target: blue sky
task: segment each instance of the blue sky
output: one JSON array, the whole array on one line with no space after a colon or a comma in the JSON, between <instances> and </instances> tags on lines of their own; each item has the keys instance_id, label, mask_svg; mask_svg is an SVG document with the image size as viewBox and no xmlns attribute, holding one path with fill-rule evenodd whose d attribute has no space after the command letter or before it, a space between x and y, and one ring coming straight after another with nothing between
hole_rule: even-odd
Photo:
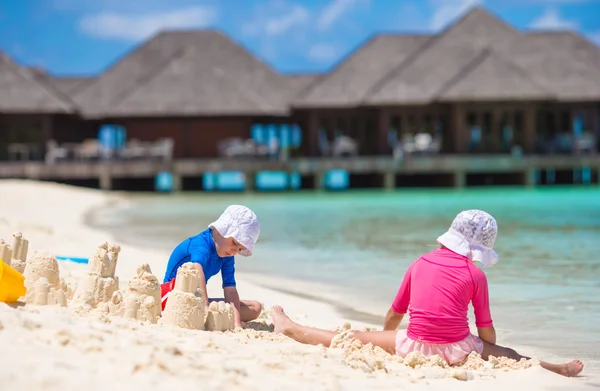
<instances>
[{"instance_id":1,"label":"blue sky","mask_svg":"<svg viewBox=\"0 0 600 391\"><path fill-rule=\"evenodd\" d=\"M0 49L23 65L42 67L57 75L93 74L100 72L139 43L163 28L219 28L277 69L283 72L313 72L326 70L370 36L378 32L427 32L438 31L466 10L475 5L482 5L520 29L574 29L600 45L600 0L194 0L0 0Z\"/></svg>"}]
</instances>

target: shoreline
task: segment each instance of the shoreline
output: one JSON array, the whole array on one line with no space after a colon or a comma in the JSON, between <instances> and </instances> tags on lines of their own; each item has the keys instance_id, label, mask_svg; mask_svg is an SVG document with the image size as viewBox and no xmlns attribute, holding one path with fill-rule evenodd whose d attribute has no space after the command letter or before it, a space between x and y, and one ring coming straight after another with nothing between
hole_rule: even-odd
<instances>
[{"instance_id":1,"label":"shoreline","mask_svg":"<svg viewBox=\"0 0 600 391\"><path fill-rule=\"evenodd\" d=\"M413 369L395 364L392 356L376 356L367 348L357 348L351 345L328 349L296 343L284 337L249 329L226 333L204 332L169 327L161 324L147 325L121 318L100 319L74 316L67 308L25 305L14 308L0 303L0 344L6 348L0 359L0 381L9 389L76 390L85 384L88 390L127 390L143 388L147 391L178 387L190 388L202 381L209 390L308 390L426 390L434 386L451 391L482 389L504 391L511 388L552 389L587 390L590 373L579 379L567 379L535 367L521 370L485 369L473 381L461 382L452 377L451 373L438 367ZM0 213L0 230L4 238L19 229L30 242L29 257L38 249L57 255L89 256L98 245L106 241L120 243L119 237L85 226L84 216L90 211L127 200L118 194L31 181L0 181L0 201L12 207ZM240 273L238 284L244 297L261 300L267 310L274 304L282 304L291 318L309 326L334 329L344 325L347 311L358 317L366 315L349 307L338 309L313 295L265 286ZM149 264L155 276L160 277L166 268L165 253L123 244L116 272L124 289L141 263ZM78 278L88 265L60 261L60 275L69 281ZM208 285L211 292L221 291L220 282L212 278ZM371 327L368 323L356 322L353 327ZM19 371L14 371L14 362L19 362Z\"/></svg>"},{"instance_id":2,"label":"shoreline","mask_svg":"<svg viewBox=\"0 0 600 391\"><path fill-rule=\"evenodd\" d=\"M267 270L255 271L238 270L236 274L243 285L249 284L263 289L267 297L272 297L278 294L284 294L291 299L300 299L329 308L328 312L342 322L348 322L366 327L382 328L387 306L377 304L377 309L370 308L373 303L368 302L356 303L361 305L352 307L344 304L346 299L345 293L338 295L336 290L344 291L344 286L337 286L330 290L326 290L329 286L319 282L310 282L281 274L271 273ZM539 357L549 361L558 360L569 360L576 357L556 355L553 351L531 345L523 344L523 339L515 341L510 337L519 334L519 330L514 328L497 328L500 336L499 343L510 346L528 356ZM124 192L113 193L121 198L117 201L112 200L106 208L126 208L135 202L136 195ZM86 224L96 229L92 217L93 213L86 213ZM120 241L134 247L138 246L135 240L124 240ZM211 279L208 286L214 286L212 292L221 290ZM166 260L168 254L164 249L156 245L153 249L164 252ZM470 321L471 332L476 334L476 329L471 318ZM242 297L260 300L258 296L248 297L240 290ZM408 316L399 328L403 329L407 327ZM287 309L285 302L280 301L272 303L281 305ZM320 292L319 296L309 292ZM98 217L99 213L93 216ZM107 228L109 233L111 228Z\"/></svg>"},{"instance_id":3,"label":"shoreline","mask_svg":"<svg viewBox=\"0 0 600 391\"><path fill-rule=\"evenodd\" d=\"M330 306L332 310L339 314L344 319L372 327L381 327L385 318L383 315L378 315L347 306L336 300L300 292L299 289L286 289L264 281L260 281L254 277L255 272L249 272L239 271L235 274L240 277L242 281L246 280L253 284L272 291L281 293L298 298ZM103 208L117 209L127 207L135 201L128 198L128 193L119 193L113 194L120 198L106 200L108 201ZM98 217L98 213L94 208L85 212L83 216L83 221L86 226L94 230L98 230L92 220ZM133 247L138 246L130 240L121 239L119 243ZM298 284L302 282L291 278L284 277L287 282ZM266 279L283 277L275 274L267 274ZM168 256L164 249L156 248L154 250L163 252ZM105 231L112 236L111 231Z\"/></svg>"},{"instance_id":4,"label":"shoreline","mask_svg":"<svg viewBox=\"0 0 600 391\"><path fill-rule=\"evenodd\" d=\"M259 281L253 277L254 272L236 272L238 280L245 281L274 293L280 293L300 299L324 305L330 306L332 311L338 314L341 318L353 323L361 324L364 327L381 327L386 316L377 315L364 311L358 310L352 307L344 305L340 302L335 300L299 292L299 289L287 289L275 286L271 284ZM126 207L134 201L128 199L126 194L117 193L115 195L119 198L109 199L103 208L109 208L113 209L117 208ZM89 228L93 230L98 230L92 222L93 219L92 214L98 215L94 207L83 213L83 223ZM126 239L121 239L118 243L132 247L139 247L134 243ZM156 248L153 250L162 252L168 260L168 253L163 249ZM302 282L286 277L286 281L298 284ZM281 277L274 274L269 274L266 278L274 278ZM105 231L110 237L115 236L109 231ZM157 275L159 281L163 281L161 277ZM210 286L215 284L209 282Z\"/></svg>"}]
</instances>

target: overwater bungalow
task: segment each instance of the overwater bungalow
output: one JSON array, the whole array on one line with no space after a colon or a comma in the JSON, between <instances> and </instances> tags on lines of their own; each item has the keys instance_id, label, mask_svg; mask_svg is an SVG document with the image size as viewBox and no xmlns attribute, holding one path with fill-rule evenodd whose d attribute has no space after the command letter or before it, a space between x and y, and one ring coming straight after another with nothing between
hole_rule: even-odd
<instances>
[{"instance_id":1,"label":"overwater bungalow","mask_svg":"<svg viewBox=\"0 0 600 391\"><path fill-rule=\"evenodd\" d=\"M326 73L315 75L282 75L221 32L213 30L161 32L135 48L94 78L55 78L40 71L20 67L5 56L0 57L0 159L10 159L27 144L38 146L40 158L54 143L79 143L96 138L101 127L114 124L124 131L126 141L150 142L171 139L171 160L187 160L187 171L191 170L189 159L196 159L196 172L208 169L203 159L214 159L223 155L219 145L230 139L255 139L256 130L267 129L277 136L283 129L299 129L302 139L288 166L279 164L270 168L312 172L336 167L388 175L384 183L399 183L392 176L403 170L420 173L449 170L459 176L488 164L491 172L515 170L531 178L531 169L548 163L548 159L526 167L513 162L516 158L563 155L551 169L571 169L585 165L595 174L600 164L592 157L582 162L581 154L597 151L600 134L600 48L573 31L533 32L519 31L479 6L474 8L438 34L376 34ZM351 152L354 163L318 163L331 154L331 145L343 136L354 142ZM427 153L427 160L414 159L411 166L387 162L397 150ZM247 162L218 166L243 170L248 168ZM264 164L250 170L269 169Z\"/></svg>"}]
</instances>

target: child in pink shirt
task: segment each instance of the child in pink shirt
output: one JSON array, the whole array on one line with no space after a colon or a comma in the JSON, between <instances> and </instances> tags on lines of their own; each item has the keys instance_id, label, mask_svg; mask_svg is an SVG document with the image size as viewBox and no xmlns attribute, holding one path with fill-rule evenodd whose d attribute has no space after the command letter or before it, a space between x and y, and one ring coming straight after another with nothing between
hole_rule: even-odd
<instances>
[{"instance_id":1,"label":"child in pink shirt","mask_svg":"<svg viewBox=\"0 0 600 391\"><path fill-rule=\"evenodd\" d=\"M480 262L485 268L494 265L499 260L494 248L498 228L496 221L492 216L482 210L466 210L457 215L448 231L438 238L439 248L422 256L411 264L405 274L397 294L386 316L383 331L362 332L354 331L355 337L365 344L371 343L393 354L403 356L414 351L419 351L428 356L437 354L451 365L461 362L472 352L477 352L485 359L491 356L517 359L525 358L512 349L496 345L496 335L491 317L486 276L473 262ZM289 319L280 306L273 306L272 315L276 333L281 333L301 343L329 346L336 332L302 326ZM565 364L540 363L542 367L565 376L576 376L583 370L583 363L577 359ZM469 302L473 305L478 336L471 334L467 318ZM410 321L406 330L397 330L406 312L410 312Z\"/></svg>"}]
</instances>

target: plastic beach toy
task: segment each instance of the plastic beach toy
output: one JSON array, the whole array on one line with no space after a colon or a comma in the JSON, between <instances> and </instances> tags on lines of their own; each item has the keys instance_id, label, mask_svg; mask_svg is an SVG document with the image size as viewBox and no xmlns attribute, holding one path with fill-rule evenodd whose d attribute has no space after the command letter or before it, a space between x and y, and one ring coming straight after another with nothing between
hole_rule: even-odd
<instances>
[{"instance_id":1,"label":"plastic beach toy","mask_svg":"<svg viewBox=\"0 0 600 391\"><path fill-rule=\"evenodd\" d=\"M82 264L86 264L89 262L89 258L76 257L60 256L55 256L55 258L59 261L69 261Z\"/></svg>"},{"instance_id":2,"label":"plastic beach toy","mask_svg":"<svg viewBox=\"0 0 600 391\"><path fill-rule=\"evenodd\" d=\"M26 291L24 283L25 279L23 275L5 263L0 258L0 302L11 303L18 301L20 297L25 295Z\"/></svg>"}]
</instances>

